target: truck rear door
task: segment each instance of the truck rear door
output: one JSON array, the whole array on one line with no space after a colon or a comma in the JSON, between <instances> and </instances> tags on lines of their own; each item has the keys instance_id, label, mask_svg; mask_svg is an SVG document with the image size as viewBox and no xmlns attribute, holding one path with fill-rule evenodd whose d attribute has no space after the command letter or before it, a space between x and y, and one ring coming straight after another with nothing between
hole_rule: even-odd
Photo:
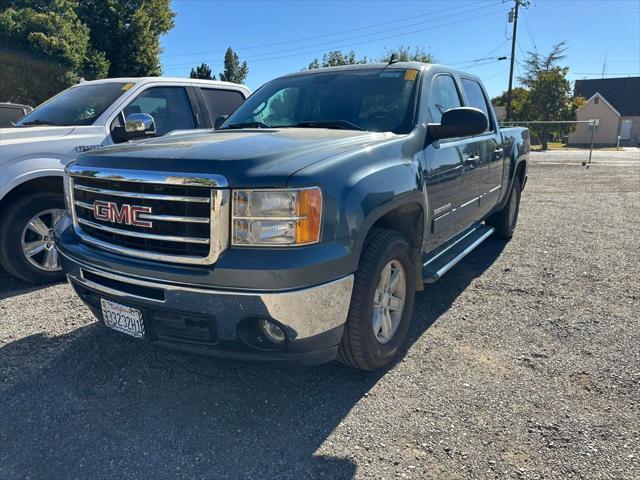
<instances>
[{"instance_id":1,"label":"truck rear door","mask_svg":"<svg viewBox=\"0 0 640 480\"><path fill-rule=\"evenodd\" d=\"M478 197L478 205L477 218L479 219L485 216L496 204L500 195L504 158L497 123L490 104L482 86L477 80L463 77L461 83L465 98L465 106L477 108L484 112L487 117L489 123L487 131L473 138L478 152L478 159L467 167L473 170L468 177L468 188L472 189L474 197Z\"/></svg>"}]
</instances>

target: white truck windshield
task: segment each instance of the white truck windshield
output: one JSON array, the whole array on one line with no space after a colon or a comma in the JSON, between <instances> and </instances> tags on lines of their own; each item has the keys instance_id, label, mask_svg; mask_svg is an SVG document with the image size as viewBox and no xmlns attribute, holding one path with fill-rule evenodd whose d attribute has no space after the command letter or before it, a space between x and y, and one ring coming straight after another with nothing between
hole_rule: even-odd
<instances>
[{"instance_id":1,"label":"white truck windshield","mask_svg":"<svg viewBox=\"0 0 640 480\"><path fill-rule=\"evenodd\" d=\"M109 82L96 84L79 85L69 88L38 107L15 124L19 127L23 127L44 125L63 126L71 126L90 125L119 97L127 90L126 86L132 85L121 82Z\"/></svg>"}]
</instances>

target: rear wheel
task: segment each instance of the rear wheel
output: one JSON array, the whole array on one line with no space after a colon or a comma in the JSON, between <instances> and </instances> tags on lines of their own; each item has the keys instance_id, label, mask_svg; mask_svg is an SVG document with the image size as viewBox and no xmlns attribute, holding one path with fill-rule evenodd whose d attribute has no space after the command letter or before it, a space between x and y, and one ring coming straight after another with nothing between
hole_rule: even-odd
<instances>
[{"instance_id":1,"label":"rear wheel","mask_svg":"<svg viewBox=\"0 0 640 480\"><path fill-rule=\"evenodd\" d=\"M348 318L338 354L339 361L353 367L364 370L374 370L391 363L403 347L412 315L415 290L415 277L410 257L410 246L404 237L395 231L383 229L375 229L370 234L357 270Z\"/></svg>"},{"instance_id":2,"label":"rear wheel","mask_svg":"<svg viewBox=\"0 0 640 480\"><path fill-rule=\"evenodd\" d=\"M64 276L52 233L53 226L64 216L64 201L61 195L46 192L33 194L23 197L7 207L8 213L0 226L0 263L7 272L30 283L48 283L62 280Z\"/></svg>"},{"instance_id":3,"label":"rear wheel","mask_svg":"<svg viewBox=\"0 0 640 480\"><path fill-rule=\"evenodd\" d=\"M503 208L493 214L486 220L486 224L494 227L496 237L504 239L508 239L512 238L514 232L517 224L521 194L521 184L517 175L513 182L511 191L507 202Z\"/></svg>"}]
</instances>

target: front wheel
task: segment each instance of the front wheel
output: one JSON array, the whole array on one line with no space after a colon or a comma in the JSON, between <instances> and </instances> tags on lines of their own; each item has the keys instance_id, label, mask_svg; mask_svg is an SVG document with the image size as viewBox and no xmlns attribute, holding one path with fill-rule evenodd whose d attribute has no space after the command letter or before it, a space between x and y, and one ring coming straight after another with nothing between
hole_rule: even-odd
<instances>
[{"instance_id":1,"label":"front wheel","mask_svg":"<svg viewBox=\"0 0 640 480\"><path fill-rule=\"evenodd\" d=\"M33 194L23 197L7 207L8 213L2 220L0 227L0 263L8 273L29 282L38 284L49 283L62 280L64 276L52 233L53 226L64 216L64 201L61 195L46 192Z\"/></svg>"},{"instance_id":2,"label":"front wheel","mask_svg":"<svg viewBox=\"0 0 640 480\"><path fill-rule=\"evenodd\" d=\"M410 246L404 237L395 231L383 229L375 229L370 233L356 273L352 297L344 334L338 351L338 360L347 365L363 370L375 370L392 362L403 346L412 316L415 291L415 276L410 257Z\"/></svg>"}]
</instances>

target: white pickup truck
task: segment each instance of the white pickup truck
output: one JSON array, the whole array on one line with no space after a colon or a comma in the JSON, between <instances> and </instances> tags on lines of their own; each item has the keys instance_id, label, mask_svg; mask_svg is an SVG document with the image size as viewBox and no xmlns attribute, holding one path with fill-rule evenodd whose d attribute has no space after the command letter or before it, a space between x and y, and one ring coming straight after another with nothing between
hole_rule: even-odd
<instances>
[{"instance_id":1,"label":"white pickup truck","mask_svg":"<svg viewBox=\"0 0 640 480\"><path fill-rule=\"evenodd\" d=\"M82 152L95 148L152 136L160 136L177 130L214 128L216 120L233 112L251 93L246 86L225 82L178 78L149 77L145 78L118 78L83 82L58 94L19 120L13 128L0 128L0 265L12 275L33 283L46 283L62 279L63 275L50 231L64 213L63 186L62 178L64 166Z\"/></svg>"}]
</instances>

